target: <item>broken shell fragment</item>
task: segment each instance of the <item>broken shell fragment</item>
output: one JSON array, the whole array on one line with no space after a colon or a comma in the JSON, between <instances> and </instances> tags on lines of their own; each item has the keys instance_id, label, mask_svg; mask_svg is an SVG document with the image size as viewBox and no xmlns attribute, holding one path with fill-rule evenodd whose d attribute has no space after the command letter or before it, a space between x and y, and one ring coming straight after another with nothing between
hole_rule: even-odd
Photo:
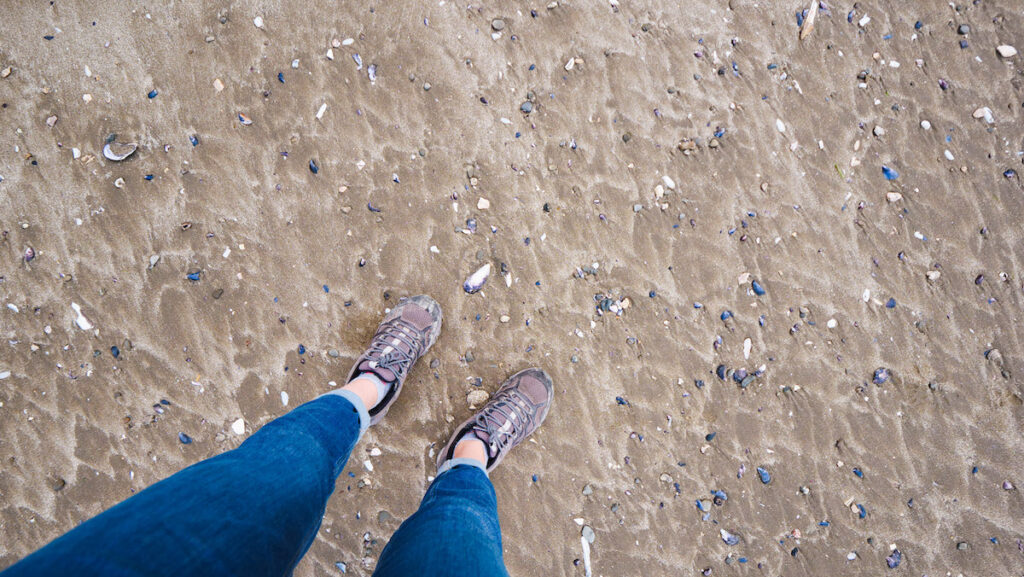
<instances>
[{"instance_id":1,"label":"broken shell fragment","mask_svg":"<svg viewBox=\"0 0 1024 577\"><path fill-rule=\"evenodd\" d=\"M464 291L469 294L473 294L479 291L487 281L491 270L491 264L487 263L467 278L463 286Z\"/></svg>"},{"instance_id":2,"label":"broken shell fragment","mask_svg":"<svg viewBox=\"0 0 1024 577\"><path fill-rule=\"evenodd\" d=\"M103 149L103 155L108 159L114 161L121 161L132 155L137 150L138 144L133 142L125 143L112 142L105 145Z\"/></svg>"}]
</instances>

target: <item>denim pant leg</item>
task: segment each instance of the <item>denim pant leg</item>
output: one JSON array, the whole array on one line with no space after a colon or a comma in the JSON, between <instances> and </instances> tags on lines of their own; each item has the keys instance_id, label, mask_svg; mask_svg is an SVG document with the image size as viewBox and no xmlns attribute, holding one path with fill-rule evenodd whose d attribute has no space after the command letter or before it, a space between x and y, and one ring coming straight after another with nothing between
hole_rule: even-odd
<instances>
[{"instance_id":1,"label":"denim pant leg","mask_svg":"<svg viewBox=\"0 0 1024 577\"><path fill-rule=\"evenodd\" d=\"M458 465L438 475L426 493L417 512L406 520L394 534L380 556L374 577L477 577L508 576L503 560L501 538L495 491L483 469L470 465Z\"/></svg>"},{"instance_id":2,"label":"denim pant leg","mask_svg":"<svg viewBox=\"0 0 1024 577\"><path fill-rule=\"evenodd\" d=\"M291 572L314 540L336 480L369 419L365 408L355 395L333 393L318 398L269 423L235 449L193 465L135 495L68 532L2 573L2 577L75 575L80 576L283 576Z\"/></svg>"}]
</instances>

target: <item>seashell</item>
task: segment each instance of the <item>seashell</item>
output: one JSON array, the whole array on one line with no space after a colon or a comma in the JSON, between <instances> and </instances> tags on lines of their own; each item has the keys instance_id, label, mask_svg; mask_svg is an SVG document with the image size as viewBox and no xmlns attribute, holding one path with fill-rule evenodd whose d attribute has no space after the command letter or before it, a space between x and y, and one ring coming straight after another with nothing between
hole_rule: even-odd
<instances>
[{"instance_id":1,"label":"seashell","mask_svg":"<svg viewBox=\"0 0 1024 577\"><path fill-rule=\"evenodd\" d=\"M810 8L807 11L807 15L802 24L799 31L799 40L803 41L805 39L811 34L814 28L816 16L817 14L819 5L818 0L814 0L811 4Z\"/></svg>"},{"instance_id":2,"label":"seashell","mask_svg":"<svg viewBox=\"0 0 1024 577\"><path fill-rule=\"evenodd\" d=\"M464 291L469 294L473 294L479 291L487 281L491 270L491 264L487 263L467 278L463 286Z\"/></svg>"},{"instance_id":3,"label":"seashell","mask_svg":"<svg viewBox=\"0 0 1024 577\"><path fill-rule=\"evenodd\" d=\"M352 57L355 62L357 66L357 70L362 70L363 65L361 57L358 53L353 53Z\"/></svg>"},{"instance_id":4,"label":"seashell","mask_svg":"<svg viewBox=\"0 0 1024 577\"><path fill-rule=\"evenodd\" d=\"M890 569L894 569L898 567L902 560L903 555L899 549L893 549L891 555L886 558L887 565Z\"/></svg>"},{"instance_id":5,"label":"seashell","mask_svg":"<svg viewBox=\"0 0 1024 577\"><path fill-rule=\"evenodd\" d=\"M242 125L250 125L252 124L252 120L246 115L242 113L238 113L238 118Z\"/></svg>"},{"instance_id":6,"label":"seashell","mask_svg":"<svg viewBox=\"0 0 1024 577\"><path fill-rule=\"evenodd\" d=\"M765 468L761 467L757 467L756 470L762 483L766 485L770 483L772 479L770 474Z\"/></svg>"},{"instance_id":7,"label":"seashell","mask_svg":"<svg viewBox=\"0 0 1024 577\"><path fill-rule=\"evenodd\" d=\"M132 155L137 149L137 143L120 143L112 142L105 145L103 149L103 155L108 159L114 161L121 161Z\"/></svg>"},{"instance_id":8,"label":"seashell","mask_svg":"<svg viewBox=\"0 0 1024 577\"><path fill-rule=\"evenodd\" d=\"M371 84L376 82L377 76L376 72L378 67L374 64L369 65L367 70L369 79Z\"/></svg>"},{"instance_id":9,"label":"seashell","mask_svg":"<svg viewBox=\"0 0 1024 577\"><path fill-rule=\"evenodd\" d=\"M71 307L76 315L75 324L82 330L88 331L92 329L93 327L92 323L82 314L80 305L72 301Z\"/></svg>"},{"instance_id":10,"label":"seashell","mask_svg":"<svg viewBox=\"0 0 1024 577\"><path fill-rule=\"evenodd\" d=\"M735 535L721 528L720 532L722 540L728 545L733 546L737 545L739 542L739 538Z\"/></svg>"}]
</instances>

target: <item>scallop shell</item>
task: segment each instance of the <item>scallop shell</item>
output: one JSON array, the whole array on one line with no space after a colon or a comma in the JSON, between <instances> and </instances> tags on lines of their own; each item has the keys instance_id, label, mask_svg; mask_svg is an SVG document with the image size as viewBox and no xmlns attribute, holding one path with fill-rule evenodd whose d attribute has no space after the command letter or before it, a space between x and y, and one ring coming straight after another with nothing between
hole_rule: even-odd
<instances>
[{"instance_id":1,"label":"scallop shell","mask_svg":"<svg viewBox=\"0 0 1024 577\"><path fill-rule=\"evenodd\" d=\"M121 161L132 155L136 151L138 146L137 143L132 142L128 143L120 143L112 142L105 145L103 149L103 155L108 159L114 161Z\"/></svg>"}]
</instances>

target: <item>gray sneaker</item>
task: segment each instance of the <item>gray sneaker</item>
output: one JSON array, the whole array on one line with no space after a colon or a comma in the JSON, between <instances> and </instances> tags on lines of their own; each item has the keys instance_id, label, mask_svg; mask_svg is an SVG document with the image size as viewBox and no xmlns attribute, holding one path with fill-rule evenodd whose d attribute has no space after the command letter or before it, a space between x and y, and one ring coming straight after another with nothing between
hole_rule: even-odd
<instances>
[{"instance_id":1,"label":"gray sneaker","mask_svg":"<svg viewBox=\"0 0 1024 577\"><path fill-rule=\"evenodd\" d=\"M530 368L511 376L494 394L485 406L475 415L460 425L438 457L437 463L438 467L451 458L457 444L470 431L485 444L488 455L486 469L488 474L502 461L511 449L523 441L541 425L547 415L553 399L553 386L551 378L540 368Z\"/></svg>"},{"instance_id":2,"label":"gray sneaker","mask_svg":"<svg viewBox=\"0 0 1024 577\"><path fill-rule=\"evenodd\" d=\"M378 423L385 415L398 396L411 367L436 341L442 327L442 313L440 305L427 295L401 298L385 317L379 326L368 349L356 361L346 382L350 382L360 374L371 373L390 386L388 392L369 412L372 424Z\"/></svg>"}]
</instances>

